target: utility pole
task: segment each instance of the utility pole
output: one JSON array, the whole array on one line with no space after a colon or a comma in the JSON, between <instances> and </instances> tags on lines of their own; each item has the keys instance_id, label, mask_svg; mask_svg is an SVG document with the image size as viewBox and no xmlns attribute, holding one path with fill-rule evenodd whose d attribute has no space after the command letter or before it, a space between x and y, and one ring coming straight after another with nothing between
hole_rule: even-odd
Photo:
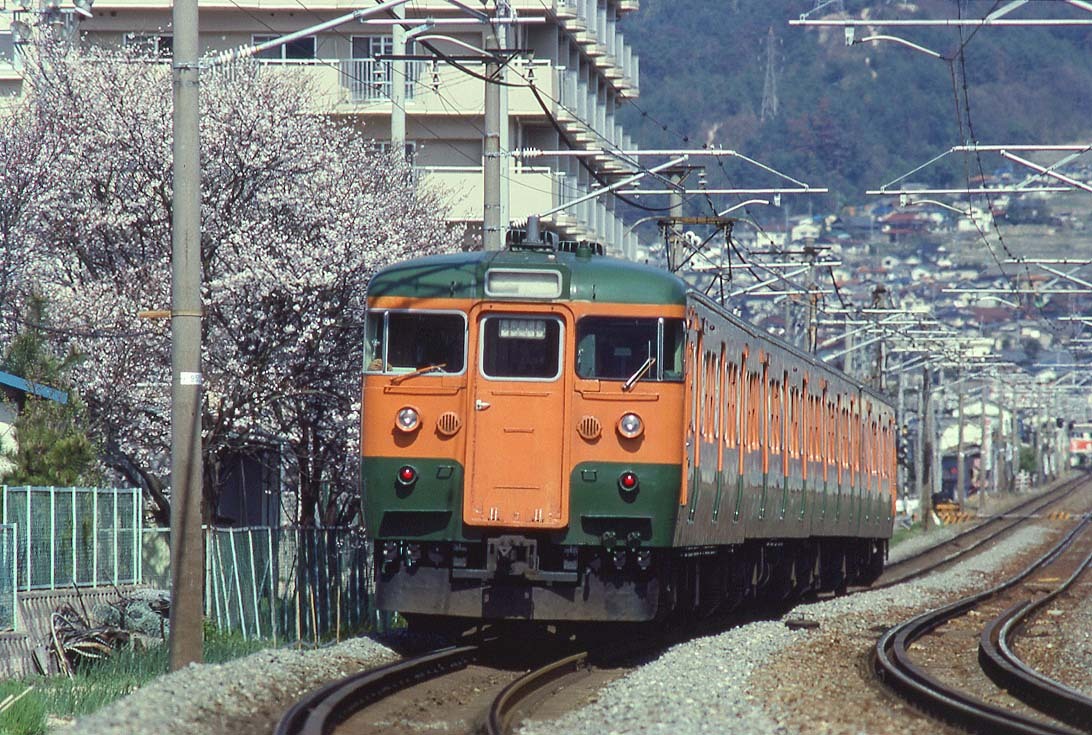
<instances>
[{"instance_id":1,"label":"utility pole","mask_svg":"<svg viewBox=\"0 0 1092 735\"><path fill-rule=\"evenodd\" d=\"M393 24L392 29L392 60L388 62L391 66L391 88L390 97L392 105L390 128L391 148L402 160L406 160L406 89L408 80L406 56L406 29L404 24ZM405 19L405 6L401 5L391 10L392 15L398 19Z\"/></svg>"},{"instance_id":2,"label":"utility pole","mask_svg":"<svg viewBox=\"0 0 1092 735\"><path fill-rule=\"evenodd\" d=\"M942 488L942 453L940 441L942 430L939 419L943 409L942 402L936 400L932 393L929 400L932 405L930 416L933 422L933 430L930 435L932 446L933 461L931 467L931 481L932 493L939 493ZM944 369L939 369L937 384L938 388L944 384ZM943 395L945 396L944 402L946 405L946 390Z\"/></svg>"},{"instance_id":3,"label":"utility pole","mask_svg":"<svg viewBox=\"0 0 1092 735\"><path fill-rule=\"evenodd\" d=\"M204 569L201 507L203 474L201 436L201 343L202 333L200 209L199 64L198 0L175 0L172 12L174 38L172 66L173 112L172 293L171 580L170 630L169 651L172 671L203 660L203 589Z\"/></svg>"},{"instance_id":4,"label":"utility pole","mask_svg":"<svg viewBox=\"0 0 1092 735\"><path fill-rule=\"evenodd\" d=\"M681 191L682 187L683 175L679 173L671 173L670 178L673 184L669 198L669 217L675 220L665 234L667 243L669 270L674 273L678 273L684 260L683 237L682 226L676 222L682 215L683 196Z\"/></svg>"},{"instance_id":5,"label":"utility pole","mask_svg":"<svg viewBox=\"0 0 1092 735\"><path fill-rule=\"evenodd\" d=\"M957 452L957 488L953 499L957 500L961 505L966 503L966 468L964 460L965 445L964 440L964 413L965 383L960 380L958 391L958 429Z\"/></svg>"},{"instance_id":6,"label":"utility pole","mask_svg":"<svg viewBox=\"0 0 1092 735\"><path fill-rule=\"evenodd\" d=\"M485 123L483 154L484 197L483 218L483 249L489 251L503 250L505 243L505 232L501 219L501 104L500 91L501 65L498 59L500 44L498 25L494 24L485 31L484 49L488 52L485 67L484 113ZM498 15L502 4L497 3Z\"/></svg>"},{"instance_id":7,"label":"utility pole","mask_svg":"<svg viewBox=\"0 0 1092 735\"><path fill-rule=\"evenodd\" d=\"M981 397L981 430L979 471L979 508L983 508L984 499L988 486L987 478L992 466L992 444L990 433L990 420L987 414L987 400L989 396L989 386L987 382L983 387Z\"/></svg>"},{"instance_id":8,"label":"utility pole","mask_svg":"<svg viewBox=\"0 0 1092 735\"><path fill-rule=\"evenodd\" d=\"M924 491L925 453L925 433L933 431L933 423L927 397L929 389L929 367L923 367L919 394L918 409L918 427L915 450L915 488L919 503L923 528L927 530L931 524L931 497Z\"/></svg>"},{"instance_id":9,"label":"utility pole","mask_svg":"<svg viewBox=\"0 0 1092 735\"><path fill-rule=\"evenodd\" d=\"M902 429L906 424L906 412L904 387L905 383L904 372L900 369L897 376L897 391L896 424L895 428L896 436L896 446L902 449L896 465L896 487L898 496L904 499L904 510L907 493L906 468L902 458L905 454L905 438Z\"/></svg>"}]
</instances>

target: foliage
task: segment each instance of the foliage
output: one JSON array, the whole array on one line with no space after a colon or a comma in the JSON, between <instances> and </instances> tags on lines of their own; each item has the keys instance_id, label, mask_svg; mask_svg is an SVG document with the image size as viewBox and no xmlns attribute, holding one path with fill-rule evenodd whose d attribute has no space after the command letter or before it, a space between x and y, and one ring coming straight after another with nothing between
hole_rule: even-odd
<instances>
[{"instance_id":1,"label":"foliage","mask_svg":"<svg viewBox=\"0 0 1092 735\"><path fill-rule=\"evenodd\" d=\"M46 715L65 718L87 715L132 692L169 670L168 646L160 645L148 649L128 648L78 669L72 678L64 677L39 678L26 682L15 680L0 683L0 700L9 694L19 694L31 683L36 687L11 709L0 715L0 734L39 735L46 732ZM204 654L205 662L212 664L226 662L266 648L272 643L267 640L244 640L240 635L220 633L206 624Z\"/></svg>"},{"instance_id":2,"label":"foliage","mask_svg":"<svg viewBox=\"0 0 1092 735\"><path fill-rule=\"evenodd\" d=\"M78 356L72 353L62 360L52 354L41 326L43 305L40 299L32 296L28 301L32 317L22 331L12 340L0 365L6 370L32 382L67 392L69 400L63 404L32 395L25 396L14 424L17 448L4 454L13 467L0 477L0 483L13 485L48 486L83 486L95 484L99 478L98 453L86 430L85 408L68 379L68 374L78 362Z\"/></svg>"},{"instance_id":3,"label":"foliage","mask_svg":"<svg viewBox=\"0 0 1092 735\"><path fill-rule=\"evenodd\" d=\"M216 508L220 461L258 446L277 449L300 497L301 522L336 522L348 512L355 489L356 422L362 352L359 330L368 278L377 268L404 257L456 247L458 235L446 231L437 193L419 190L406 163L383 154L360 130L341 120L312 114L312 92L304 76L247 63L201 75L202 152L203 392L202 415L206 513ZM38 158L48 160L48 181L18 223L29 254L16 280L35 284L49 301L60 334L55 348L95 356L74 368L73 379L81 388L108 466L150 495L160 523L167 521L171 361L167 324L141 321L138 311L169 306L171 223L171 84L168 64L132 63L108 50L74 50L46 45L39 47L26 68L29 114L15 118L20 138L41 141ZM322 487L332 487L330 503L318 508Z\"/></svg>"},{"instance_id":4,"label":"foliage","mask_svg":"<svg viewBox=\"0 0 1092 735\"><path fill-rule=\"evenodd\" d=\"M985 29L977 33L955 29L909 29L902 35L953 60L950 64L887 42L845 47L843 29L789 27L787 21L815 8L813 0L772 3L761 0L643 0L640 11L623 20L624 33L640 56L642 97L619 113L643 147L718 146L738 150L816 186L830 186L839 200L860 200L860 193L902 175L950 147L974 138L983 143L1063 143L1090 133L1092 97L1072 92L1092 86L1092 56L1086 53L1090 38L1087 30L1064 28ZM844 4L849 17L862 17L868 11L888 17L953 17L958 13L981 16L989 11L989 3L974 5L936 0L879 9L874 1L848 0ZM960 182L978 174L976 159L971 156L921 174L937 185ZM761 113L767 72L767 45L771 32L778 113L764 120ZM772 184L757 169L725 167L725 178L741 184ZM1051 16L1082 13L1052 2ZM722 176L716 164L710 166L710 187Z\"/></svg>"},{"instance_id":5,"label":"foliage","mask_svg":"<svg viewBox=\"0 0 1092 735\"><path fill-rule=\"evenodd\" d=\"M1033 474L1038 470L1038 452L1035 446L1021 446L1019 452L1019 465L1018 470L1027 472Z\"/></svg>"},{"instance_id":6,"label":"foliage","mask_svg":"<svg viewBox=\"0 0 1092 735\"><path fill-rule=\"evenodd\" d=\"M40 696L33 690L27 693L27 688L31 683L13 680L0 681L0 702L10 697L19 697L16 701L7 708L0 712L0 732L4 735L38 735L46 731L46 707Z\"/></svg>"}]
</instances>

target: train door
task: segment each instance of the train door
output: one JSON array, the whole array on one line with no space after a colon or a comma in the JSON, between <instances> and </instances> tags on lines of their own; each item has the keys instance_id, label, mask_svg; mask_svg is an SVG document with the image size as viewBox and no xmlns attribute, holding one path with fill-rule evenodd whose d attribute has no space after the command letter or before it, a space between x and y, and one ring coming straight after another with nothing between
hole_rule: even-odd
<instances>
[{"instance_id":1,"label":"train door","mask_svg":"<svg viewBox=\"0 0 1092 735\"><path fill-rule=\"evenodd\" d=\"M566 312L556 307L534 310L513 305L510 309L491 304L476 310L470 317L477 331L477 365L470 382L470 414L463 518L468 524L536 529L561 529L569 523L566 470L568 449L565 438L569 373L565 368Z\"/></svg>"}]
</instances>

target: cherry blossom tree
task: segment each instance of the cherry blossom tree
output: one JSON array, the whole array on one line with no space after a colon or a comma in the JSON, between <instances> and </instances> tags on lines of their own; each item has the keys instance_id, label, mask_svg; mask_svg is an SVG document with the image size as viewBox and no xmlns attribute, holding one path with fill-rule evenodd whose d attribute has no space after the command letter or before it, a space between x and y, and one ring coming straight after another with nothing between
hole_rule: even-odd
<instances>
[{"instance_id":1,"label":"cherry blossom tree","mask_svg":"<svg viewBox=\"0 0 1092 735\"><path fill-rule=\"evenodd\" d=\"M202 414L206 515L216 507L220 461L256 447L277 448L298 494L301 523L342 523L355 508L362 317L367 281L377 268L402 258L459 247L460 235L447 229L439 193L422 190L405 162L382 153L363 131L348 121L315 113L307 79L288 70L249 63L202 74L202 174L203 364L205 388ZM170 302L171 106L169 66L97 51L43 46L28 73L28 124L48 140L48 181L24 227L31 254L22 275L45 295L64 342L86 357L74 376L91 413L107 466L144 488L163 521L169 503L170 343L168 322L139 319L141 309L166 309Z\"/></svg>"}]
</instances>

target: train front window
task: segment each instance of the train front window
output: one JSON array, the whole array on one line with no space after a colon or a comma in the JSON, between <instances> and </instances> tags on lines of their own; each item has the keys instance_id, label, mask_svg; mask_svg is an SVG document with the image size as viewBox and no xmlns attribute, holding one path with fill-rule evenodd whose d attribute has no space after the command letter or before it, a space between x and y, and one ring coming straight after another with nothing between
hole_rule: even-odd
<instances>
[{"instance_id":1,"label":"train front window","mask_svg":"<svg viewBox=\"0 0 1092 735\"><path fill-rule=\"evenodd\" d=\"M431 368L428 374L463 373L465 366L466 344L466 322L464 314L449 312L369 311L366 322L365 364L367 372L404 373Z\"/></svg>"},{"instance_id":2,"label":"train front window","mask_svg":"<svg viewBox=\"0 0 1092 735\"><path fill-rule=\"evenodd\" d=\"M554 380L560 375L561 353L563 331L561 321L554 317L520 316L491 316L484 319L482 326L482 373L486 378L518 380Z\"/></svg>"},{"instance_id":3,"label":"train front window","mask_svg":"<svg viewBox=\"0 0 1092 735\"><path fill-rule=\"evenodd\" d=\"M626 381L639 371L649 358L656 360L643 379L654 381L681 381L683 377L683 350L685 343L683 324L681 319L598 317L581 318L577 326L577 344L576 373L581 378Z\"/></svg>"}]
</instances>

